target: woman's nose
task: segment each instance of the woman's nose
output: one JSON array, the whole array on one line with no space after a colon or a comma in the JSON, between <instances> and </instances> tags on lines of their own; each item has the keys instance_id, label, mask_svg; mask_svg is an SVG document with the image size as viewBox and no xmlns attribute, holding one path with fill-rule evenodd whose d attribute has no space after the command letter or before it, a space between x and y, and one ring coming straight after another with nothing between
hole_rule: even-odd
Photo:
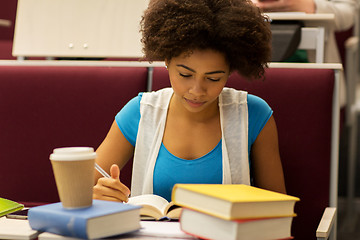
<instances>
[{"instance_id":1,"label":"woman's nose","mask_svg":"<svg viewBox=\"0 0 360 240\"><path fill-rule=\"evenodd\" d=\"M206 91L203 80L201 79L194 79L193 83L189 91L189 92L195 96L199 96L204 95Z\"/></svg>"}]
</instances>

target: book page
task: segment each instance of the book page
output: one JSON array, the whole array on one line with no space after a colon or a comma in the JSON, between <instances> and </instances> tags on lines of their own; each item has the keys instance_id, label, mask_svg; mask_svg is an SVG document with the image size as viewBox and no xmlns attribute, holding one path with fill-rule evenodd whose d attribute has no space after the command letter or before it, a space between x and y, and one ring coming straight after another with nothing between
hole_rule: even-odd
<instances>
[{"instance_id":1,"label":"book page","mask_svg":"<svg viewBox=\"0 0 360 240\"><path fill-rule=\"evenodd\" d=\"M151 194L144 194L146 195L141 195L129 198L128 204L139 205L144 207L140 210L140 214L145 215L149 215L154 217L158 219L165 216L166 214L166 210L169 203L167 200L160 196ZM153 213L156 212L158 213Z\"/></svg>"},{"instance_id":2,"label":"book page","mask_svg":"<svg viewBox=\"0 0 360 240\"><path fill-rule=\"evenodd\" d=\"M180 217L181 212L182 208L179 206L174 204L174 202L170 202L167 206L165 210L166 216L171 219L179 219Z\"/></svg>"}]
</instances>

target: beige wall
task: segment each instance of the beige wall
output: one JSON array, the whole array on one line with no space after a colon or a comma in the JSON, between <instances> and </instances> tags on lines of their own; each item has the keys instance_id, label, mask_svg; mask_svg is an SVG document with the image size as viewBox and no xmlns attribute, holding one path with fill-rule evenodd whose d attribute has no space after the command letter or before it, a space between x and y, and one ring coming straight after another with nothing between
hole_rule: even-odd
<instances>
[{"instance_id":1,"label":"beige wall","mask_svg":"<svg viewBox=\"0 0 360 240\"><path fill-rule=\"evenodd\" d=\"M17 14L14 39L13 55L18 56L73 57L71 56L82 57L142 57L139 28L139 23L143 12L146 8L148 4L148 0L19 0Z\"/></svg>"}]
</instances>

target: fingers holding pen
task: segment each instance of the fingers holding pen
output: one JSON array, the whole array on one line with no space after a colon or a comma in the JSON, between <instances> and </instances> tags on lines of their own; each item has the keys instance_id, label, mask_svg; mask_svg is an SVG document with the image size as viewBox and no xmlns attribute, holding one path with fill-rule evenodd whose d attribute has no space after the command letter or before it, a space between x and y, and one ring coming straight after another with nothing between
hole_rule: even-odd
<instances>
[{"instance_id":1,"label":"fingers holding pen","mask_svg":"<svg viewBox=\"0 0 360 240\"><path fill-rule=\"evenodd\" d=\"M99 179L93 189L93 198L96 199L115 201L120 201L127 202L130 192L129 188L122 183L120 181L120 170L118 166L114 164L111 167L110 171L111 177L109 178L104 177Z\"/></svg>"},{"instance_id":2,"label":"fingers holding pen","mask_svg":"<svg viewBox=\"0 0 360 240\"><path fill-rule=\"evenodd\" d=\"M127 202L128 200L128 188L118 180L111 178L100 178L95 186L94 185L93 191L93 195L94 199L117 201Z\"/></svg>"},{"instance_id":3,"label":"fingers holding pen","mask_svg":"<svg viewBox=\"0 0 360 240\"><path fill-rule=\"evenodd\" d=\"M118 166L119 165L113 164L110 169L111 178L115 180L116 180L116 182L118 189L122 189L120 190L125 194L127 198L130 196L130 190L127 186L120 182L120 170Z\"/></svg>"}]
</instances>

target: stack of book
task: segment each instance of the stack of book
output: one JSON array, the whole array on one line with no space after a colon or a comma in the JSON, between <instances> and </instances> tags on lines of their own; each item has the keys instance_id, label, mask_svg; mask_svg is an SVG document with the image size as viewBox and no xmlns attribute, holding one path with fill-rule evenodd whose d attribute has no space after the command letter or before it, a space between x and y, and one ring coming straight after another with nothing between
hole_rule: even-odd
<instances>
[{"instance_id":1,"label":"stack of book","mask_svg":"<svg viewBox=\"0 0 360 240\"><path fill-rule=\"evenodd\" d=\"M285 239L291 239L291 226L294 215L294 207L299 198L246 185L238 184L227 185L217 184L175 184L172 194L172 201L183 208L180 218L180 225L182 230L187 233L201 238L212 239L239 239L243 240Z\"/></svg>"}]
</instances>

